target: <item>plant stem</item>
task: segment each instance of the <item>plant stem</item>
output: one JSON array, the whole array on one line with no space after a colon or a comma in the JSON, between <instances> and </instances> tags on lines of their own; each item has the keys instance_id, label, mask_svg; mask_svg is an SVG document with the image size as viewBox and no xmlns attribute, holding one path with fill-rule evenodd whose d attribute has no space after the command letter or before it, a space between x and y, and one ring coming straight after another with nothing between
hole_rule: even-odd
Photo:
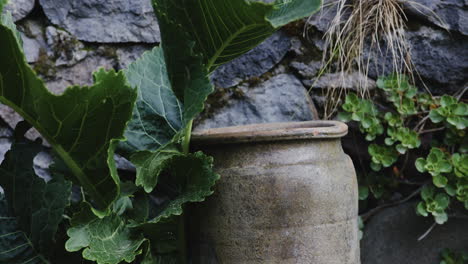
<instances>
[{"instance_id":1,"label":"plant stem","mask_svg":"<svg viewBox=\"0 0 468 264\"><path fill-rule=\"evenodd\" d=\"M365 222L372 216L381 210L386 208L391 207L404 203L408 201L417 195L422 191L423 186L421 186L407 197L401 200L394 202L386 204L384 204L373 209L361 215L363 221Z\"/></svg>"},{"instance_id":2,"label":"plant stem","mask_svg":"<svg viewBox=\"0 0 468 264\"><path fill-rule=\"evenodd\" d=\"M190 120L186 127L185 134L183 138L182 147L184 154L188 154L190 149L191 131L192 133L193 120Z\"/></svg>"},{"instance_id":3,"label":"plant stem","mask_svg":"<svg viewBox=\"0 0 468 264\"><path fill-rule=\"evenodd\" d=\"M446 128L444 127L439 127L441 128L436 128L432 129L424 130L417 132L420 134L430 133L444 130Z\"/></svg>"}]
</instances>

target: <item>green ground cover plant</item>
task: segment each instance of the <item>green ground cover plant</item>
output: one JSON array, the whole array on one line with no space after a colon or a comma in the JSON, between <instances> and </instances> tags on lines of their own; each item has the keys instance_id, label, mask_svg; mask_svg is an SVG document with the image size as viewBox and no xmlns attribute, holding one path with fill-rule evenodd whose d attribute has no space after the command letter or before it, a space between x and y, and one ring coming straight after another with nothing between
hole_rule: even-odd
<instances>
[{"instance_id":1,"label":"green ground cover plant","mask_svg":"<svg viewBox=\"0 0 468 264\"><path fill-rule=\"evenodd\" d=\"M358 168L360 181L360 199L364 201L372 198L378 200L386 200L385 193L389 194L403 185L414 191L407 198L412 198L416 194L420 194L421 200L415 209L417 214L426 217L432 217L437 224L443 224L449 220L452 209L460 207L468 211L468 172L467 167L468 162L466 129L468 122L467 104L455 97L447 95L436 97L424 92L419 92L417 88L411 84L407 77L400 75L393 75L385 77L381 77L377 82L378 89L373 96L374 100L362 98L353 93L348 94L342 107L343 111L337 117L346 122L354 121L359 124L358 128L368 142L369 165ZM365 221L368 214L363 215Z\"/></svg>"},{"instance_id":2,"label":"green ground cover plant","mask_svg":"<svg viewBox=\"0 0 468 264\"><path fill-rule=\"evenodd\" d=\"M201 152L190 153L190 138L193 119L203 110L204 102L213 89L208 76L217 67L249 51L283 25L310 15L320 7L320 0L278 0L271 4L240 0L233 1L217 0L192 1L182 0L152 0L161 31L161 45L146 53L126 69L120 72L99 70L94 75L94 85L90 87L71 86L61 95L50 94L44 83L27 63L23 54L21 38L9 14L1 15L0 34L0 102L11 107L25 119L15 130L14 141L0 168L0 185L5 190L0 199L0 263L96 263L103 264L132 263L186 263L183 208L188 203L202 201L212 193L212 187L220 176L212 171L213 159ZM57 158L51 167L52 179L47 181L36 176L33 167L33 158L43 149L40 140L33 142L23 136L31 127L35 128L52 147ZM125 157L136 166L136 177L121 176L114 160L115 152ZM0 0L0 15L6 1Z\"/></svg>"}]
</instances>

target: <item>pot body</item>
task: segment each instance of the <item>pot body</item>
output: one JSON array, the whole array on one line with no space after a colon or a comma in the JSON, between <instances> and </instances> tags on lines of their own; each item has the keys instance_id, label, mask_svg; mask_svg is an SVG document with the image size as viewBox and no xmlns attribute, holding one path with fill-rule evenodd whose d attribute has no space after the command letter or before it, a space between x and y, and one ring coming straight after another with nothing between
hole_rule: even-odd
<instances>
[{"instance_id":1,"label":"pot body","mask_svg":"<svg viewBox=\"0 0 468 264\"><path fill-rule=\"evenodd\" d=\"M190 207L188 223L192 239L192 263L253 264L283 264L292 263L306 264L310 263L325 264L360 264L359 255L358 222L358 190L356 176L352 162L348 156L343 152L339 138L311 138L239 143L201 146L201 150L215 158L215 169L221 176L213 195L204 202Z\"/></svg>"}]
</instances>

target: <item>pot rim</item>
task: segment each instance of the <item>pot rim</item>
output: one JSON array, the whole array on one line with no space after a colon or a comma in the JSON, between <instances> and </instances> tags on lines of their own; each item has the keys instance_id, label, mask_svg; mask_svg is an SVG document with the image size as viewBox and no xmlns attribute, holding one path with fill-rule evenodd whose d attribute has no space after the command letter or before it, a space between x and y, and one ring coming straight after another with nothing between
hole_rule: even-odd
<instances>
[{"instance_id":1,"label":"pot rim","mask_svg":"<svg viewBox=\"0 0 468 264\"><path fill-rule=\"evenodd\" d=\"M254 124L250 125L226 127L209 129L192 132L192 142L197 145L216 144L222 144L273 141L296 140L337 139L346 135L348 131L348 126L342 122L336 121L330 121L319 120L315 121L277 123Z\"/></svg>"}]
</instances>

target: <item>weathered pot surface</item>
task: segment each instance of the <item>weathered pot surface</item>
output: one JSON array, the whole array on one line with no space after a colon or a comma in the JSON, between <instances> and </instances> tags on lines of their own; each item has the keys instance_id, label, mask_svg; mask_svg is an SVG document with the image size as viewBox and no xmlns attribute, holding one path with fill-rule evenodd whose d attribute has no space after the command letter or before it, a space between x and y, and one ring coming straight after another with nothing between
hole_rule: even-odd
<instances>
[{"instance_id":1,"label":"weathered pot surface","mask_svg":"<svg viewBox=\"0 0 468 264\"><path fill-rule=\"evenodd\" d=\"M191 207L188 216L189 229L191 233L192 263L252 264L260 263L277 264L298 263L337 264L359 264L358 213L358 197L356 176L351 160L342 150L340 138L347 133L347 126L341 122L331 121L310 121L305 122L265 124L212 129L194 133L193 143L196 149L202 150L215 158L215 170L222 176L215 188L215 193L204 202Z\"/></svg>"}]
</instances>

